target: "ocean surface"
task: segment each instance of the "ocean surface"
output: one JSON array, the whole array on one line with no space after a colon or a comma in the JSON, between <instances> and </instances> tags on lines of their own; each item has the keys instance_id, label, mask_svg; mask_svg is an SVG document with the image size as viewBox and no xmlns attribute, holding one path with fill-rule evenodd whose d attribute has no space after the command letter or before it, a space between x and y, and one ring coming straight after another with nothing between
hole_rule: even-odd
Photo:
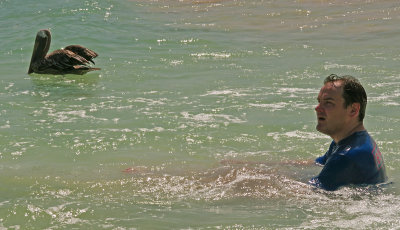
<instances>
[{"instance_id":1,"label":"ocean surface","mask_svg":"<svg viewBox=\"0 0 400 230\"><path fill-rule=\"evenodd\" d=\"M400 112L400 3L396 0L379 1L303 0L276 1L272 0L86 0L38 1L0 0L0 229L336 229L400 229ZM365 125L378 144L384 157L390 183L382 186L344 187L333 193L310 187L306 182L321 171L319 166L295 164L299 161L312 160L326 152L331 139L315 131L317 95L325 77L332 73L340 75L350 74L360 79L369 96ZM44 75L27 73L37 31L48 27L52 33L51 51L73 44L84 45L100 54L95 63L101 70L82 75Z\"/></svg>"}]
</instances>

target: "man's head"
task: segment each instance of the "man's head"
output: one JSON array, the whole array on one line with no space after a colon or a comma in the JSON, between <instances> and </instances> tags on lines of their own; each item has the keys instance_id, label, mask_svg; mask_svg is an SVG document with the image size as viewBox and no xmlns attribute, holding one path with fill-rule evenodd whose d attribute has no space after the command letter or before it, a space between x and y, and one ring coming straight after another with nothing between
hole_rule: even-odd
<instances>
[{"instance_id":1,"label":"man's head","mask_svg":"<svg viewBox=\"0 0 400 230\"><path fill-rule=\"evenodd\" d=\"M362 122L365 116L366 107L367 103L367 95L363 87L359 81L355 78L349 75L342 76L340 77L335 74L331 74L324 80L324 84L331 82L342 81L343 93L342 95L345 101L344 107L346 107L353 104L354 103L359 103L360 105L359 117L359 121Z\"/></svg>"},{"instance_id":2,"label":"man's head","mask_svg":"<svg viewBox=\"0 0 400 230\"><path fill-rule=\"evenodd\" d=\"M364 118L367 101L367 97L365 91L359 81L353 77L347 76L340 77L336 75L330 75L325 79L324 84L319 93L318 98L318 105L315 109L317 114L318 121L317 130L332 137L334 139L339 140L349 134L350 132L358 127L363 127L362 122Z\"/></svg>"}]
</instances>

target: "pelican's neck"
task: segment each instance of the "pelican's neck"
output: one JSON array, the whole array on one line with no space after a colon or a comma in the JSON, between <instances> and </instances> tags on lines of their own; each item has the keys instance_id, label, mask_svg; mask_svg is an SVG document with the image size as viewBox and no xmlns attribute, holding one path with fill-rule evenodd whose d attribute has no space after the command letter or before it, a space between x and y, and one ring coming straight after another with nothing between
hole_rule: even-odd
<instances>
[{"instance_id":1,"label":"pelican's neck","mask_svg":"<svg viewBox=\"0 0 400 230\"><path fill-rule=\"evenodd\" d=\"M51 41L51 35L49 31L47 30L40 30L37 34L34 46L32 55L29 69L28 73L32 73L33 72L32 65L35 62L39 60L44 59L49 49Z\"/></svg>"}]
</instances>

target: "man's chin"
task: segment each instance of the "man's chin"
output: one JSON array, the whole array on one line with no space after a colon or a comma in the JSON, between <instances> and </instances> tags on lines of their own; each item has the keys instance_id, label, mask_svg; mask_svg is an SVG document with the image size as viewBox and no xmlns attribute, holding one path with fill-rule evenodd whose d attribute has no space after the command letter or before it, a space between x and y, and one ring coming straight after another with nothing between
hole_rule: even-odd
<instances>
[{"instance_id":1,"label":"man's chin","mask_svg":"<svg viewBox=\"0 0 400 230\"><path fill-rule=\"evenodd\" d=\"M316 129L316 130L320 132L320 133L327 134L327 130L323 128L324 127L320 124L317 124Z\"/></svg>"}]
</instances>

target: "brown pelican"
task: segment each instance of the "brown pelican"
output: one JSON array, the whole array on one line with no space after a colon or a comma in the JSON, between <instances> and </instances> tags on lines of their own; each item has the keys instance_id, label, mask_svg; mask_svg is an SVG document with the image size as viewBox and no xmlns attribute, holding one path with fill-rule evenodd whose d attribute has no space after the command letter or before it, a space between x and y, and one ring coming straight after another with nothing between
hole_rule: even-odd
<instances>
[{"instance_id":1,"label":"brown pelican","mask_svg":"<svg viewBox=\"0 0 400 230\"><path fill-rule=\"evenodd\" d=\"M51 41L51 34L49 30L43 29L45 30L41 30L37 33L32 55L28 73L51 74L84 74L90 71L96 70L100 70L100 68L92 68L89 64L89 62L94 63L93 59L99 55L95 52L79 45L72 45L68 46L63 49L58 49L47 55L46 55L49 50L50 45Z\"/></svg>"}]
</instances>

